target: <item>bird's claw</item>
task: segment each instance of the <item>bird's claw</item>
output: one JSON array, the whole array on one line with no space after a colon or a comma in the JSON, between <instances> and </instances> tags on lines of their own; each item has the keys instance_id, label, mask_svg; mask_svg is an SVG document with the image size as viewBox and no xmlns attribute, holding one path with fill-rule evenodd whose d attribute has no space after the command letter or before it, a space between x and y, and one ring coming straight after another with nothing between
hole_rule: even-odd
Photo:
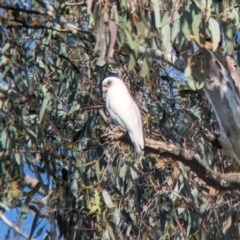
<instances>
[{"instance_id":1,"label":"bird's claw","mask_svg":"<svg viewBox=\"0 0 240 240\"><path fill-rule=\"evenodd\" d=\"M116 127L112 129L109 129L107 132L103 134L106 138L107 136L107 139L116 140L120 138L125 134L121 129L120 127Z\"/></svg>"}]
</instances>

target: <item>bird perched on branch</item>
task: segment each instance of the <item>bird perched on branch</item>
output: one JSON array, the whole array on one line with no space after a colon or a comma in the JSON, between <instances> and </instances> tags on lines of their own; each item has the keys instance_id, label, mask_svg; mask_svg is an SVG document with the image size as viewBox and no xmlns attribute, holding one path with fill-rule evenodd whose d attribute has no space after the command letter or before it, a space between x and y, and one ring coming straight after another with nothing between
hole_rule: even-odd
<instances>
[{"instance_id":1,"label":"bird perched on branch","mask_svg":"<svg viewBox=\"0 0 240 240\"><path fill-rule=\"evenodd\" d=\"M125 133L127 131L134 146L139 154L141 153L144 147L143 127L140 112L137 106L129 92L124 82L120 78L114 77L108 77L103 80L102 85L103 94L105 94L106 107L109 114L114 123L122 129Z\"/></svg>"}]
</instances>

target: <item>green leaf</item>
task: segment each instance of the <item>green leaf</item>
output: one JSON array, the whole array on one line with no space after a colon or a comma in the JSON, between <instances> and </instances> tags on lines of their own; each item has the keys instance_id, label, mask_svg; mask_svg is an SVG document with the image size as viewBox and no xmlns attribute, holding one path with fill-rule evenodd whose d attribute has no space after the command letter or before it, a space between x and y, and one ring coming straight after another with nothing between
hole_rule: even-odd
<instances>
[{"instance_id":1,"label":"green leaf","mask_svg":"<svg viewBox=\"0 0 240 240\"><path fill-rule=\"evenodd\" d=\"M111 9L111 19L115 21L114 22L118 25L119 21L118 11L117 8L117 4L113 4L112 8Z\"/></svg>"},{"instance_id":2,"label":"green leaf","mask_svg":"<svg viewBox=\"0 0 240 240\"><path fill-rule=\"evenodd\" d=\"M77 198L78 198L78 186L77 181L75 178L71 186L71 191L74 197Z\"/></svg>"},{"instance_id":3,"label":"green leaf","mask_svg":"<svg viewBox=\"0 0 240 240\"><path fill-rule=\"evenodd\" d=\"M224 39L226 43L226 55L232 55L234 50L234 36L232 27L228 22L224 22L224 21L222 22L223 30L225 37Z\"/></svg>"},{"instance_id":4,"label":"green leaf","mask_svg":"<svg viewBox=\"0 0 240 240\"><path fill-rule=\"evenodd\" d=\"M196 117L200 120L201 118L201 113L198 105L195 105L188 110Z\"/></svg>"},{"instance_id":5,"label":"green leaf","mask_svg":"<svg viewBox=\"0 0 240 240\"><path fill-rule=\"evenodd\" d=\"M130 237L130 235L132 228L132 223L128 223L128 226L126 232L126 236L129 237Z\"/></svg>"},{"instance_id":6,"label":"green leaf","mask_svg":"<svg viewBox=\"0 0 240 240\"><path fill-rule=\"evenodd\" d=\"M124 8L126 7L126 0L122 0L120 1L121 3L121 7Z\"/></svg>"},{"instance_id":7,"label":"green leaf","mask_svg":"<svg viewBox=\"0 0 240 240\"><path fill-rule=\"evenodd\" d=\"M124 31L127 41L127 42L131 50L133 50L137 47L136 46L132 38L132 34L125 28L124 27Z\"/></svg>"},{"instance_id":8,"label":"green leaf","mask_svg":"<svg viewBox=\"0 0 240 240\"><path fill-rule=\"evenodd\" d=\"M103 199L105 203L108 208L113 208L115 206L112 201L111 197L107 191L105 190L103 190L102 193Z\"/></svg>"},{"instance_id":9,"label":"green leaf","mask_svg":"<svg viewBox=\"0 0 240 240\"><path fill-rule=\"evenodd\" d=\"M135 180L139 179L139 177L136 171L131 167L130 168L130 173L133 180Z\"/></svg>"},{"instance_id":10,"label":"green leaf","mask_svg":"<svg viewBox=\"0 0 240 240\"><path fill-rule=\"evenodd\" d=\"M117 41L118 49L120 50L124 44L124 31L122 29L118 29L118 34Z\"/></svg>"},{"instance_id":11,"label":"green leaf","mask_svg":"<svg viewBox=\"0 0 240 240\"><path fill-rule=\"evenodd\" d=\"M48 73L48 68L44 63L42 58L41 57L37 57L36 62L38 63L38 67L43 70L44 70L45 73Z\"/></svg>"},{"instance_id":12,"label":"green leaf","mask_svg":"<svg viewBox=\"0 0 240 240\"><path fill-rule=\"evenodd\" d=\"M171 35L170 37L171 33L171 29L169 24L168 24L164 26L161 31L162 35L162 42L163 48L167 51L169 51L170 45L171 44L170 41Z\"/></svg>"},{"instance_id":13,"label":"green leaf","mask_svg":"<svg viewBox=\"0 0 240 240\"><path fill-rule=\"evenodd\" d=\"M117 238L115 238L113 230L110 224L108 223L107 222L106 226L111 240L115 240Z\"/></svg>"},{"instance_id":14,"label":"green leaf","mask_svg":"<svg viewBox=\"0 0 240 240\"><path fill-rule=\"evenodd\" d=\"M120 170L119 177L122 178L123 182L125 180L125 176L127 171L127 167L128 168L126 164L124 164L121 168Z\"/></svg>"},{"instance_id":15,"label":"green leaf","mask_svg":"<svg viewBox=\"0 0 240 240\"><path fill-rule=\"evenodd\" d=\"M148 240L147 231L145 231L142 235L141 240Z\"/></svg>"},{"instance_id":16,"label":"green leaf","mask_svg":"<svg viewBox=\"0 0 240 240\"><path fill-rule=\"evenodd\" d=\"M38 182L31 191L28 192L23 195L28 196L32 196L39 191L39 190L41 186L41 182Z\"/></svg>"},{"instance_id":17,"label":"green leaf","mask_svg":"<svg viewBox=\"0 0 240 240\"><path fill-rule=\"evenodd\" d=\"M218 23L214 18L210 18L209 21L209 26L208 26L211 33L212 40L213 44L213 51L215 51L218 47L219 43L221 39L220 32L220 28Z\"/></svg>"},{"instance_id":18,"label":"green leaf","mask_svg":"<svg viewBox=\"0 0 240 240\"><path fill-rule=\"evenodd\" d=\"M101 238L101 239L106 240L111 240L108 230L106 229L103 234Z\"/></svg>"},{"instance_id":19,"label":"green leaf","mask_svg":"<svg viewBox=\"0 0 240 240\"><path fill-rule=\"evenodd\" d=\"M164 27L165 25L169 25L170 19L169 11L166 11L163 16L161 23L161 26Z\"/></svg>"},{"instance_id":20,"label":"green leaf","mask_svg":"<svg viewBox=\"0 0 240 240\"><path fill-rule=\"evenodd\" d=\"M177 210L177 214L180 215L185 212L186 209L181 207L178 207Z\"/></svg>"},{"instance_id":21,"label":"green leaf","mask_svg":"<svg viewBox=\"0 0 240 240\"><path fill-rule=\"evenodd\" d=\"M149 72L149 68L146 58L143 60L143 63L142 68L140 72L140 77L144 77L142 78L146 77L146 74L147 76Z\"/></svg>"},{"instance_id":22,"label":"green leaf","mask_svg":"<svg viewBox=\"0 0 240 240\"><path fill-rule=\"evenodd\" d=\"M99 207L97 208L100 208L100 196L98 191L96 190L94 190L94 197L95 205Z\"/></svg>"},{"instance_id":23,"label":"green leaf","mask_svg":"<svg viewBox=\"0 0 240 240\"><path fill-rule=\"evenodd\" d=\"M29 236L29 238L30 240L36 228L38 221L38 220L40 213L39 211L36 211L32 224L31 229Z\"/></svg>"},{"instance_id":24,"label":"green leaf","mask_svg":"<svg viewBox=\"0 0 240 240\"><path fill-rule=\"evenodd\" d=\"M175 39L179 33L180 31L180 15L178 11L176 11L175 10L174 14L173 18L174 17L171 29L171 42L174 42L175 40Z\"/></svg>"},{"instance_id":25,"label":"green leaf","mask_svg":"<svg viewBox=\"0 0 240 240\"><path fill-rule=\"evenodd\" d=\"M142 37L146 37L147 32L146 29L146 28L143 22L139 22L137 23L136 24L137 29L138 35L139 33Z\"/></svg>"},{"instance_id":26,"label":"green leaf","mask_svg":"<svg viewBox=\"0 0 240 240\"><path fill-rule=\"evenodd\" d=\"M29 128L27 127L25 127L25 129L30 135L32 137L36 140L37 138L36 134Z\"/></svg>"},{"instance_id":27,"label":"green leaf","mask_svg":"<svg viewBox=\"0 0 240 240\"><path fill-rule=\"evenodd\" d=\"M1 50L1 54L3 55L5 51L7 51L11 45L10 44L9 42L6 42L3 46Z\"/></svg>"},{"instance_id":28,"label":"green leaf","mask_svg":"<svg viewBox=\"0 0 240 240\"><path fill-rule=\"evenodd\" d=\"M117 226L118 226L120 222L121 218L121 214L119 210L119 208L114 208L113 215L113 221L116 227Z\"/></svg>"},{"instance_id":29,"label":"green leaf","mask_svg":"<svg viewBox=\"0 0 240 240\"><path fill-rule=\"evenodd\" d=\"M151 3L152 6L154 11L155 25L155 26L157 29L160 28L161 24L160 17L161 19L160 15L160 11L159 2L158 0L152 0Z\"/></svg>"},{"instance_id":30,"label":"green leaf","mask_svg":"<svg viewBox=\"0 0 240 240\"><path fill-rule=\"evenodd\" d=\"M51 98L51 94L48 92L47 92L42 103L41 109L39 115L39 123L41 123L47 107L49 102Z\"/></svg>"},{"instance_id":31,"label":"green leaf","mask_svg":"<svg viewBox=\"0 0 240 240\"><path fill-rule=\"evenodd\" d=\"M100 208L96 205L92 205L94 206L91 206L91 210L90 210L89 214L93 214L97 212L99 209Z\"/></svg>"},{"instance_id":32,"label":"green leaf","mask_svg":"<svg viewBox=\"0 0 240 240\"><path fill-rule=\"evenodd\" d=\"M14 155L15 160L18 165L22 164L21 163L21 157L20 153L16 152Z\"/></svg>"},{"instance_id":33,"label":"green leaf","mask_svg":"<svg viewBox=\"0 0 240 240\"><path fill-rule=\"evenodd\" d=\"M135 57L133 53L132 54L131 52L129 61L128 65L128 69L131 70L135 67L136 63L136 61Z\"/></svg>"},{"instance_id":34,"label":"green leaf","mask_svg":"<svg viewBox=\"0 0 240 240\"><path fill-rule=\"evenodd\" d=\"M27 216L29 212L29 207L25 204L23 204L20 211L20 216L19 223L18 221L19 226L23 226L22 225L25 221L27 218Z\"/></svg>"},{"instance_id":35,"label":"green leaf","mask_svg":"<svg viewBox=\"0 0 240 240\"><path fill-rule=\"evenodd\" d=\"M204 202L200 207L200 213L203 214L207 209L209 205L209 203L208 202Z\"/></svg>"},{"instance_id":36,"label":"green leaf","mask_svg":"<svg viewBox=\"0 0 240 240\"><path fill-rule=\"evenodd\" d=\"M190 39L190 34L191 36L190 29L190 24L189 13L185 11L184 11L181 17L182 27L182 31L184 35L189 42Z\"/></svg>"},{"instance_id":37,"label":"green leaf","mask_svg":"<svg viewBox=\"0 0 240 240\"><path fill-rule=\"evenodd\" d=\"M0 206L2 208L7 211L10 211L10 207L11 203L10 202L10 198L8 197L1 197Z\"/></svg>"},{"instance_id":38,"label":"green leaf","mask_svg":"<svg viewBox=\"0 0 240 240\"><path fill-rule=\"evenodd\" d=\"M204 86L204 81L202 81L202 82L197 84L197 90L201 90Z\"/></svg>"},{"instance_id":39,"label":"green leaf","mask_svg":"<svg viewBox=\"0 0 240 240\"><path fill-rule=\"evenodd\" d=\"M137 219L136 215L132 212L130 214L131 221L132 220L134 225L137 225Z\"/></svg>"},{"instance_id":40,"label":"green leaf","mask_svg":"<svg viewBox=\"0 0 240 240\"><path fill-rule=\"evenodd\" d=\"M44 229L45 229L45 225L39 229L38 230L36 233L36 234L35 238L41 235Z\"/></svg>"},{"instance_id":41,"label":"green leaf","mask_svg":"<svg viewBox=\"0 0 240 240\"><path fill-rule=\"evenodd\" d=\"M194 21L192 23L192 29L195 39L198 44L200 44L200 31L199 27L202 21L202 14L200 13L194 16Z\"/></svg>"},{"instance_id":42,"label":"green leaf","mask_svg":"<svg viewBox=\"0 0 240 240\"><path fill-rule=\"evenodd\" d=\"M198 188L194 188L191 192L191 196L192 195L194 199L194 203L195 203L197 207L198 205L198 197L199 193L197 189Z\"/></svg>"},{"instance_id":43,"label":"green leaf","mask_svg":"<svg viewBox=\"0 0 240 240\"><path fill-rule=\"evenodd\" d=\"M184 74L184 79L187 83L190 89L195 91L197 90L197 86L194 79L192 75L192 71L190 66L189 66L185 69Z\"/></svg>"},{"instance_id":44,"label":"green leaf","mask_svg":"<svg viewBox=\"0 0 240 240\"><path fill-rule=\"evenodd\" d=\"M8 137L8 131L6 127L2 132L1 139L2 148L5 149L6 149L7 145Z\"/></svg>"},{"instance_id":45,"label":"green leaf","mask_svg":"<svg viewBox=\"0 0 240 240\"><path fill-rule=\"evenodd\" d=\"M99 57L96 63L97 66L102 67L106 64L106 61L101 57Z\"/></svg>"},{"instance_id":46,"label":"green leaf","mask_svg":"<svg viewBox=\"0 0 240 240\"><path fill-rule=\"evenodd\" d=\"M96 174L97 180L99 183L100 179L100 170L99 161L97 161L95 165L96 169Z\"/></svg>"},{"instance_id":47,"label":"green leaf","mask_svg":"<svg viewBox=\"0 0 240 240\"><path fill-rule=\"evenodd\" d=\"M236 9L235 7L233 10L232 8L232 16L233 16L232 20L234 20L234 23L235 27L239 29L240 27L240 18L239 13Z\"/></svg>"}]
</instances>

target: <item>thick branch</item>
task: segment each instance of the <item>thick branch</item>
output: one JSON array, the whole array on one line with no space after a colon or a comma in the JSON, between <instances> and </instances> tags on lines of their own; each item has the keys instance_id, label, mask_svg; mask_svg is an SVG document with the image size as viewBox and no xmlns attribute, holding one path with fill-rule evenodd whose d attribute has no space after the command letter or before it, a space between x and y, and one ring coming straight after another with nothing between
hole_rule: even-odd
<instances>
[{"instance_id":1,"label":"thick branch","mask_svg":"<svg viewBox=\"0 0 240 240\"><path fill-rule=\"evenodd\" d=\"M228 71L229 72L232 79L235 85L237 94L239 95L240 93L240 70L237 64L233 58L229 56L227 56L226 59L226 64Z\"/></svg>"},{"instance_id":2,"label":"thick branch","mask_svg":"<svg viewBox=\"0 0 240 240\"><path fill-rule=\"evenodd\" d=\"M176 161L179 161L190 167L191 170L196 173L198 177L205 181L209 185L220 190L229 190L238 189L240 186L240 173L231 173L225 174L216 172L209 167L203 163L202 159L195 152L188 150L184 149L173 144L169 144L164 142L150 139L145 139L146 151L154 153L160 153L165 155L171 158Z\"/></svg>"},{"instance_id":3,"label":"thick branch","mask_svg":"<svg viewBox=\"0 0 240 240\"><path fill-rule=\"evenodd\" d=\"M228 58L227 61L227 65L231 73L228 72L224 67L218 60L213 53L205 49L202 49L200 54L197 54L192 57L192 72L195 78L199 81L204 80L204 92L206 93L208 100L212 105L216 115L220 129L220 135L219 140L223 148L229 152L236 160L240 161L240 106L240 100L238 92L238 78L240 75L239 71L236 66L233 65L232 59Z\"/></svg>"},{"instance_id":4,"label":"thick branch","mask_svg":"<svg viewBox=\"0 0 240 240\"><path fill-rule=\"evenodd\" d=\"M198 177L205 181L208 185L220 190L224 191L238 189L240 186L240 173L231 173L225 174L216 172L206 165L199 156L199 155L194 152L177 146L173 144L169 144L165 142L146 138L145 141L145 153L150 153L161 154L166 156L176 161L179 161L188 166L189 166L192 171L197 174ZM110 135L109 139L120 140L130 144L130 140L128 138L124 137L124 133L119 134L119 132L110 131ZM103 115L103 111L99 114Z\"/></svg>"}]
</instances>

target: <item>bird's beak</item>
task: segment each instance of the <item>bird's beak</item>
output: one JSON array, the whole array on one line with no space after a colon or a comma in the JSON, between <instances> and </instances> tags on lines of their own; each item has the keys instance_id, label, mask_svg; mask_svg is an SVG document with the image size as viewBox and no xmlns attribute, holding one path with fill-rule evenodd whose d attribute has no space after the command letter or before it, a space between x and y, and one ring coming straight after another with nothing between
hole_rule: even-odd
<instances>
[{"instance_id":1,"label":"bird's beak","mask_svg":"<svg viewBox=\"0 0 240 240\"><path fill-rule=\"evenodd\" d=\"M102 92L104 92L104 94L107 90L106 87L103 86L102 88Z\"/></svg>"},{"instance_id":2,"label":"bird's beak","mask_svg":"<svg viewBox=\"0 0 240 240\"><path fill-rule=\"evenodd\" d=\"M104 100L106 98L106 94L107 90L103 85L102 90L102 94Z\"/></svg>"}]
</instances>

